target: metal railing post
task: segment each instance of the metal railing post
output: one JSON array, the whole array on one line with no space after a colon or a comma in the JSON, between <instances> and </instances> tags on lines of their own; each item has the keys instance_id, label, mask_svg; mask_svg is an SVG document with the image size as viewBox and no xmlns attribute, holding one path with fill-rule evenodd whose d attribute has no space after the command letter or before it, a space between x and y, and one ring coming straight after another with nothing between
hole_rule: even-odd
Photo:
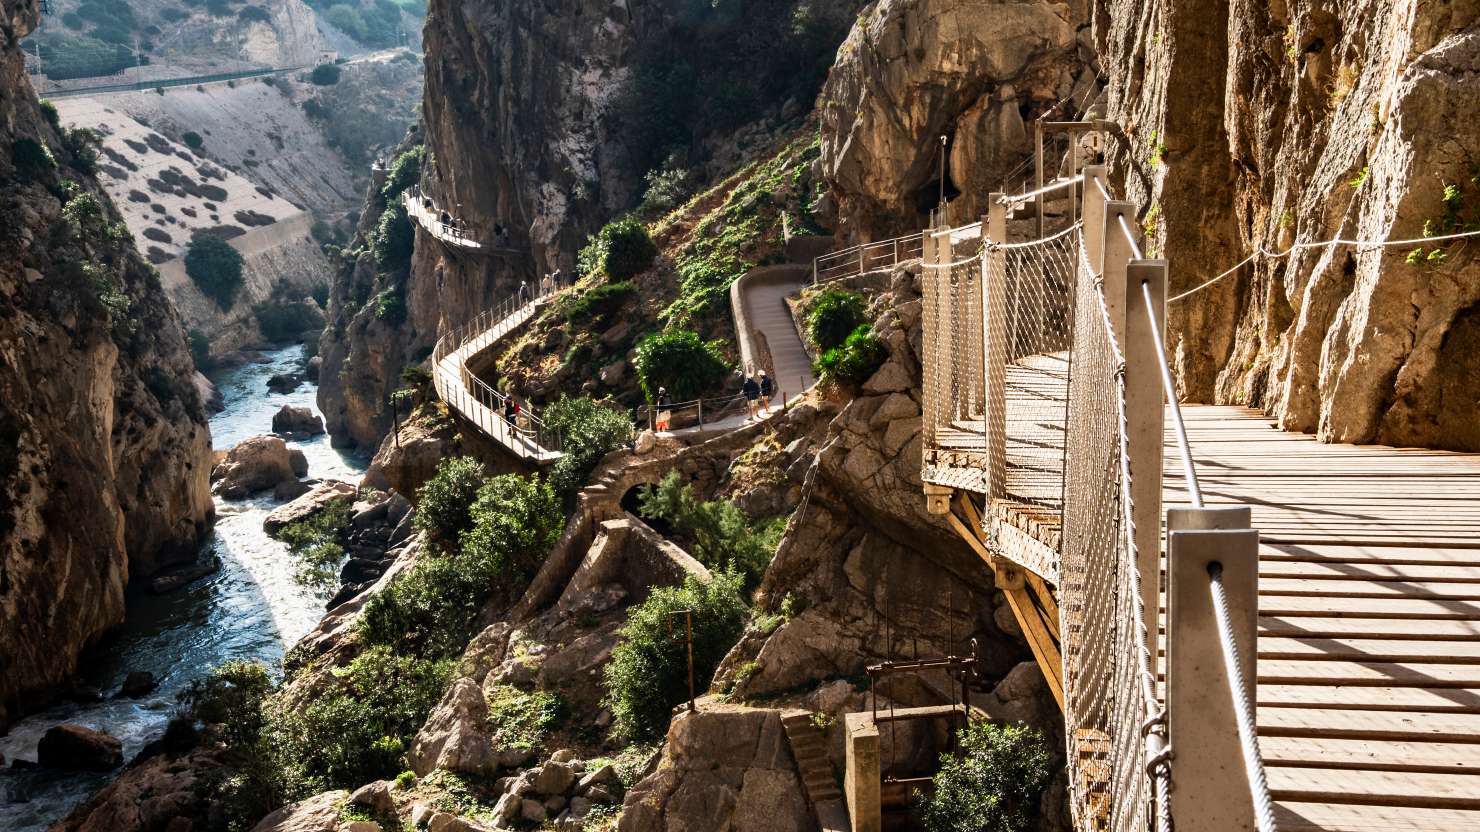
<instances>
[{"instance_id":1,"label":"metal railing post","mask_svg":"<svg viewBox=\"0 0 1480 832\"><path fill-rule=\"evenodd\" d=\"M1179 832L1230 832L1256 829L1254 808L1232 700L1210 588L1209 564L1220 563L1249 699L1255 701L1258 602L1258 532L1250 528L1250 510L1246 507L1197 508L1178 508L1167 511L1169 562L1166 684L1170 742L1173 750L1186 749L1176 756L1171 810Z\"/></svg>"},{"instance_id":2,"label":"metal railing post","mask_svg":"<svg viewBox=\"0 0 1480 832\"><path fill-rule=\"evenodd\" d=\"M983 261L981 278L982 294L984 405L984 419L989 497L1001 497L1005 492L1006 405L1005 380L1008 357L1007 334L1007 294L1005 261L1006 251L991 249L992 244L1007 242L1006 205L1002 200L1003 194L994 193L989 196L987 216L983 218L984 239L988 249Z\"/></svg>"},{"instance_id":3,"label":"metal railing post","mask_svg":"<svg viewBox=\"0 0 1480 832\"><path fill-rule=\"evenodd\" d=\"M1041 192L1044 186L1044 134L1043 121L1041 117L1034 122L1035 160L1035 189ZM1045 227L1045 213L1043 209L1044 200L1041 193L1036 202L1037 222L1037 238L1041 239L1046 236Z\"/></svg>"},{"instance_id":4,"label":"metal railing post","mask_svg":"<svg viewBox=\"0 0 1480 832\"><path fill-rule=\"evenodd\" d=\"M940 402L939 368L941 364L939 329L942 323L939 307L941 285L934 269L922 267L932 262L935 257L936 241L928 229L922 236L922 266L921 272L923 328L922 333L922 385L923 443L926 448L933 447L939 426Z\"/></svg>"},{"instance_id":5,"label":"metal railing post","mask_svg":"<svg viewBox=\"0 0 1480 832\"><path fill-rule=\"evenodd\" d=\"M1083 231L1086 256L1092 272L1098 274L1102 271L1106 229L1109 227L1106 222L1106 197L1096 183L1104 183L1108 174L1108 167L1101 165L1085 166L1083 217Z\"/></svg>"},{"instance_id":6,"label":"metal railing post","mask_svg":"<svg viewBox=\"0 0 1480 832\"><path fill-rule=\"evenodd\" d=\"M701 432L703 428L703 416L702 407L703 403L701 397L697 402L698 428Z\"/></svg>"},{"instance_id":7,"label":"metal railing post","mask_svg":"<svg viewBox=\"0 0 1480 832\"><path fill-rule=\"evenodd\" d=\"M1152 330L1146 311L1146 293L1141 289L1144 282L1150 289L1157 321L1165 321L1166 263L1160 260L1133 260L1126 265L1121 300L1125 311L1122 347L1126 364L1125 381L1127 442L1132 480L1131 492L1136 530L1137 565L1140 575L1147 631L1152 634L1158 633L1160 589L1160 526L1162 494L1165 408L1158 352L1164 342L1164 332ZM1109 233L1122 237L1116 228Z\"/></svg>"}]
</instances>

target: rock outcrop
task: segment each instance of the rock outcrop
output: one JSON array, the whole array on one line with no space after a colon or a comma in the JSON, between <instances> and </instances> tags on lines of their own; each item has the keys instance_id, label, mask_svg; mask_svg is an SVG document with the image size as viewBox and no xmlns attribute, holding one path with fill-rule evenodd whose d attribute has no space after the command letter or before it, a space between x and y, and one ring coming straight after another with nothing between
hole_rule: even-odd
<instances>
[{"instance_id":1,"label":"rock outcrop","mask_svg":"<svg viewBox=\"0 0 1480 832\"><path fill-rule=\"evenodd\" d=\"M1480 135L1444 127L1463 123L1480 103L1480 6L1474 3L1421 5L1402 15L1377 0L1332 4L1304 0L1272 5L1182 0L1165 12L1118 0L1104 6L1095 35L1108 81L1108 115L1126 127L1112 160L1129 196L1146 212L1156 206L1155 238L1172 264L1172 293L1192 288L1240 262L1256 247L1283 252L1290 244L1336 238L1383 240L1475 227ZM1315 432L1321 439L1480 449L1473 404L1480 389L1480 354L1474 348L1480 324L1480 265L1470 241L1422 249L1328 246L1297 250L1284 259L1263 258L1171 308L1168 317L1181 386L1191 400L1250 404L1271 411L1285 428ZM1134 76L1118 68L1144 65Z\"/></svg>"},{"instance_id":2,"label":"rock outcrop","mask_svg":"<svg viewBox=\"0 0 1480 832\"><path fill-rule=\"evenodd\" d=\"M66 770L109 771L123 764L121 741L106 733L79 725L67 723L52 727L42 737L37 745L38 763L43 767Z\"/></svg>"},{"instance_id":3,"label":"rock outcrop","mask_svg":"<svg viewBox=\"0 0 1480 832\"><path fill-rule=\"evenodd\" d=\"M946 190L954 222L961 224L981 217L989 192L1000 190L1003 179L1033 153L1032 120L1051 111L1060 119L1073 116L1053 109L1066 98L1078 105L1093 83L1079 44L1078 29L1088 26L1087 4L1081 0L1068 4L1036 0L1024 2L983 2L979 0L882 0L863 12L842 47L822 94L822 162L841 223L838 232L846 241L867 241L915 231L927 224L927 211L937 204L941 184L940 137L947 136Z\"/></svg>"},{"instance_id":4,"label":"rock outcrop","mask_svg":"<svg viewBox=\"0 0 1480 832\"><path fill-rule=\"evenodd\" d=\"M232 448L210 474L214 492L225 499L241 499L259 491L268 490L285 481L292 480L307 473L306 460L301 451L289 448L281 437L262 435L248 438Z\"/></svg>"},{"instance_id":5,"label":"rock outcrop","mask_svg":"<svg viewBox=\"0 0 1480 832\"><path fill-rule=\"evenodd\" d=\"M309 408L284 405L272 418L272 429L274 433L296 438L303 438L315 436L325 432L322 419Z\"/></svg>"},{"instance_id":6,"label":"rock outcrop","mask_svg":"<svg viewBox=\"0 0 1480 832\"><path fill-rule=\"evenodd\" d=\"M80 650L124 617L124 587L130 579L194 557L213 516L207 481L211 454L208 430L185 339L154 272L137 256L116 212L91 175L96 156L85 135L64 132L44 114L27 82L18 42L37 25L38 6L30 0L0 0L0 311L0 639L0 725L8 709L31 703L71 675Z\"/></svg>"}]
</instances>

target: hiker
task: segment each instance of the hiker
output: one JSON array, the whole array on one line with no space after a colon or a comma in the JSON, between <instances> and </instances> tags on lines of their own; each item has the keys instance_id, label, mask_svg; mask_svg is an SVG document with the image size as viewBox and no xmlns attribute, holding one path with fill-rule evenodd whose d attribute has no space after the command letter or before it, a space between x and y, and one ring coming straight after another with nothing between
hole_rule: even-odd
<instances>
[{"instance_id":1,"label":"hiker","mask_svg":"<svg viewBox=\"0 0 1480 832\"><path fill-rule=\"evenodd\" d=\"M528 302L530 292L529 281L526 279L521 282L518 292L518 298L521 306Z\"/></svg>"},{"instance_id":2,"label":"hiker","mask_svg":"<svg viewBox=\"0 0 1480 832\"><path fill-rule=\"evenodd\" d=\"M518 407L511 395L504 399L503 418L505 422L512 426L516 417L518 411Z\"/></svg>"},{"instance_id":3,"label":"hiker","mask_svg":"<svg viewBox=\"0 0 1480 832\"><path fill-rule=\"evenodd\" d=\"M747 375L742 385L741 390L747 401L748 412L747 421L751 421L755 420L757 416L758 400L762 389L753 376Z\"/></svg>"},{"instance_id":4,"label":"hiker","mask_svg":"<svg viewBox=\"0 0 1480 832\"><path fill-rule=\"evenodd\" d=\"M441 225L444 231L449 229L451 221L451 216L444 208L440 213L439 217Z\"/></svg>"},{"instance_id":5,"label":"hiker","mask_svg":"<svg viewBox=\"0 0 1480 832\"><path fill-rule=\"evenodd\" d=\"M657 417L655 430L660 432L670 430L672 401L665 387L659 387L657 401Z\"/></svg>"},{"instance_id":6,"label":"hiker","mask_svg":"<svg viewBox=\"0 0 1480 832\"><path fill-rule=\"evenodd\" d=\"M759 372L759 383L762 413L768 413L770 408L770 400L774 391L774 386L772 380L767 374L764 369Z\"/></svg>"},{"instance_id":7,"label":"hiker","mask_svg":"<svg viewBox=\"0 0 1480 832\"><path fill-rule=\"evenodd\" d=\"M541 283L541 295L547 295L551 293L555 287L550 273L546 272Z\"/></svg>"}]
</instances>

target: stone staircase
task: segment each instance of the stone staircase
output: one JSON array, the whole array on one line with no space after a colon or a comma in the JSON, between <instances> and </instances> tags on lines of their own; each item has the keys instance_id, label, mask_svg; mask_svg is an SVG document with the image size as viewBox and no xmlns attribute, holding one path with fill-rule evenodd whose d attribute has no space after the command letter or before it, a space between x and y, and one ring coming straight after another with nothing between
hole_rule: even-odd
<instances>
[{"instance_id":1,"label":"stone staircase","mask_svg":"<svg viewBox=\"0 0 1480 832\"><path fill-rule=\"evenodd\" d=\"M792 710L783 714L782 721L808 800L815 812L821 832L849 832L850 827L841 790L837 782L833 767L827 755L826 743L822 733L812 722L810 711Z\"/></svg>"}]
</instances>

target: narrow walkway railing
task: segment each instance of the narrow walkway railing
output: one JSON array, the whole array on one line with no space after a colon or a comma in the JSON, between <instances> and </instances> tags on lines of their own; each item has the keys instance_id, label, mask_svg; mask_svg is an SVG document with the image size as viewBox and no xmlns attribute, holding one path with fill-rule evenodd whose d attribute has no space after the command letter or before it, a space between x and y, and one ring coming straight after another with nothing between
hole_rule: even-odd
<instances>
[{"instance_id":1,"label":"narrow walkway railing","mask_svg":"<svg viewBox=\"0 0 1480 832\"><path fill-rule=\"evenodd\" d=\"M917 232L912 234L876 242L857 245L814 258L812 281L814 285L856 276L871 271L890 268L903 262L922 257L924 233Z\"/></svg>"},{"instance_id":2,"label":"narrow walkway railing","mask_svg":"<svg viewBox=\"0 0 1480 832\"><path fill-rule=\"evenodd\" d=\"M469 233L461 218L449 215L447 221L442 219L442 212L431 198L424 195L419 186L413 185L402 192L402 204L409 218L442 242L461 248L473 251L480 251L486 246Z\"/></svg>"},{"instance_id":3,"label":"narrow walkway railing","mask_svg":"<svg viewBox=\"0 0 1480 832\"><path fill-rule=\"evenodd\" d=\"M434 385L440 398L487 434L522 457L539 461L548 461L559 456L563 448L563 437L559 431L548 426L535 409L527 404L518 407L512 419L508 417L512 397L492 387L468 369L467 359L489 348L533 315L541 294L522 291L483 311L468 322L445 333L434 346L432 357Z\"/></svg>"}]
</instances>

